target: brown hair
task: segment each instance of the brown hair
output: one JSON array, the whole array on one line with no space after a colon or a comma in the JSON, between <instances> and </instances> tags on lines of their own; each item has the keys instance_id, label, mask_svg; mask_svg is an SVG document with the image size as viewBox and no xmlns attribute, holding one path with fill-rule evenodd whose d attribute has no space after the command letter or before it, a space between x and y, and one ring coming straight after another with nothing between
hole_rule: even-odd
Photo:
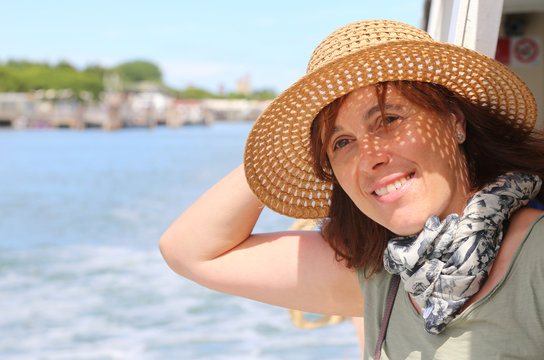
<instances>
[{"instance_id":1,"label":"brown hair","mask_svg":"<svg viewBox=\"0 0 544 360\"><path fill-rule=\"evenodd\" d=\"M383 120L386 88L393 85L407 100L420 107L441 114L451 113L456 107L465 115L466 125L466 140L463 145L467 161L469 181L472 189L479 189L505 172L516 171L534 174L544 177L544 136L541 131L535 130L529 134L511 125L506 118L487 107L479 106L438 84L406 81L396 81L376 84L376 93ZM322 110L313 121L311 129L311 151L314 161L314 170L320 179L333 182L333 186L329 218L322 223L322 232L325 239L334 250L338 260L344 260L348 268L363 268L368 271L366 276L370 276L383 267L383 255L388 239L393 235L389 230L373 221L359 210L343 190L334 177L326 152L327 147L333 131L336 116L345 96L337 99ZM544 190L539 193L539 199L544 200Z\"/></svg>"}]
</instances>

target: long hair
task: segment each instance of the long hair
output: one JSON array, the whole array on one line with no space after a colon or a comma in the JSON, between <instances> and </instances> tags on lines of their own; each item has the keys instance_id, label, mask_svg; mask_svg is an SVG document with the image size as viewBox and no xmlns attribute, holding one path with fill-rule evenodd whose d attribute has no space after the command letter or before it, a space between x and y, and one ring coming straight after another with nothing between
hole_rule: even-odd
<instances>
[{"instance_id":1,"label":"long hair","mask_svg":"<svg viewBox=\"0 0 544 360\"><path fill-rule=\"evenodd\" d=\"M444 116L458 108L465 116L466 128L466 141L462 144L466 158L469 183L472 190L480 189L506 172L513 171L528 173L544 177L544 134L537 130L527 133L511 124L506 118L492 109L475 104L442 86L431 83L404 81L383 82L375 85L377 98L385 128L384 113L386 90L388 86L393 86L409 101L418 106ZM346 96L337 99L322 110L313 121L311 131L311 151L314 161L313 166L318 178L332 182L333 186L329 216L321 225L323 236L335 252L337 260L344 261L348 268L365 268L367 278L383 267L383 255L388 240L393 234L387 229L372 220L360 211L341 187L335 177L328 159L326 152L334 127L337 114ZM538 195L539 199L544 200L544 189Z\"/></svg>"}]
</instances>

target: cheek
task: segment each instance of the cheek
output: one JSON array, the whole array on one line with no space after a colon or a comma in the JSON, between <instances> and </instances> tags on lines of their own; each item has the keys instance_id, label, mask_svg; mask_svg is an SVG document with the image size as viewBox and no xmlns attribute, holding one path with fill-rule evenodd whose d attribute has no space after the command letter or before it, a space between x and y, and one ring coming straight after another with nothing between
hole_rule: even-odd
<instances>
[{"instance_id":1,"label":"cheek","mask_svg":"<svg viewBox=\"0 0 544 360\"><path fill-rule=\"evenodd\" d=\"M460 160L460 154L457 142L455 136L450 128L444 126L436 131L434 140L431 143L431 151L434 159L439 162L442 166L448 169L456 169L461 165Z\"/></svg>"},{"instance_id":2,"label":"cheek","mask_svg":"<svg viewBox=\"0 0 544 360\"><path fill-rule=\"evenodd\" d=\"M335 177L338 183L342 188L347 195L352 199L356 198L356 194L358 194L358 185L357 178L358 180L357 167L352 160L351 161L347 160L342 161L338 161L334 163L331 162L331 167Z\"/></svg>"},{"instance_id":3,"label":"cheek","mask_svg":"<svg viewBox=\"0 0 544 360\"><path fill-rule=\"evenodd\" d=\"M346 189L349 185L349 179L352 178L350 171L352 170L347 162L343 161L337 161L331 162L331 167L335 177L338 182L347 193Z\"/></svg>"},{"instance_id":4,"label":"cheek","mask_svg":"<svg viewBox=\"0 0 544 360\"><path fill-rule=\"evenodd\" d=\"M429 116L420 115L400 130L394 134L395 141L395 145L401 147L403 154L412 154L419 157L423 160L432 158L434 162L440 160L447 163L452 168L456 165L455 159L457 144L451 129L440 120Z\"/></svg>"}]
</instances>

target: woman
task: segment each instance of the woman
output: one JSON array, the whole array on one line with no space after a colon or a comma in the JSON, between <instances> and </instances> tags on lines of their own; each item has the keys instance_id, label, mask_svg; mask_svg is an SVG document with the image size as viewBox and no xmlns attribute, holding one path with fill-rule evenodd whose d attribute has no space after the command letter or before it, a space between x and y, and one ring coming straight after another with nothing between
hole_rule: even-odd
<instances>
[{"instance_id":1,"label":"woman","mask_svg":"<svg viewBox=\"0 0 544 360\"><path fill-rule=\"evenodd\" d=\"M392 279L403 279L392 307L387 334L381 353L384 358L496 358L509 357L536 358L544 352L544 242L544 222L540 211L525 207L530 200L540 195L541 178L544 174L544 147L541 134L533 130L537 112L534 100L526 85L509 70L493 60L471 50L433 41L426 33L405 24L389 21L365 21L347 25L330 34L314 51L306 75L281 94L257 120L248 138L243 164L209 190L176 220L161 238L160 247L167 262L176 272L212 289L294 309L318 313L365 317L365 358L372 358ZM252 229L264 205L295 218L323 218L321 231L252 234Z\"/></svg>"}]
</instances>

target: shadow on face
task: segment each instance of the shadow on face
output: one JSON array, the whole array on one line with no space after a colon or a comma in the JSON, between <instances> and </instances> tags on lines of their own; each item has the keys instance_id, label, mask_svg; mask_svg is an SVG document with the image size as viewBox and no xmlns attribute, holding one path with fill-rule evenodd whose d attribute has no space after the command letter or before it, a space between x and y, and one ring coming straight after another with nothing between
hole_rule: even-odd
<instances>
[{"instance_id":1,"label":"shadow on face","mask_svg":"<svg viewBox=\"0 0 544 360\"><path fill-rule=\"evenodd\" d=\"M412 233L420 230L429 216L436 215L442 218L453 212L461 213L468 196L468 174L466 161L458 134L465 135L464 116L457 111L441 112L416 104L408 99L393 86L389 86L381 95L374 85L355 90L346 96L338 110L330 136L323 141L327 146L327 155L335 177L346 193L362 212L395 233Z\"/></svg>"}]
</instances>

